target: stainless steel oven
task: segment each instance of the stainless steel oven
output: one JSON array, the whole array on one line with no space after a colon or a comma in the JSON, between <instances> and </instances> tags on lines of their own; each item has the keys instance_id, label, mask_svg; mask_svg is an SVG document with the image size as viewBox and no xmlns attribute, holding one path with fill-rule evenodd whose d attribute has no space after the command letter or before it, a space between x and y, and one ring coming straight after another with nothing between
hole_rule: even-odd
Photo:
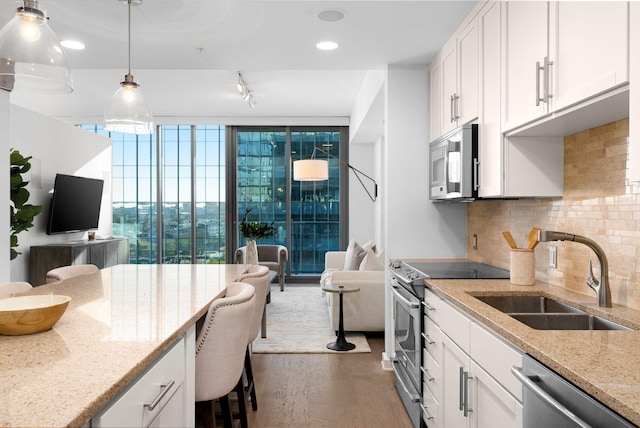
<instances>
[{"instance_id":1,"label":"stainless steel oven","mask_svg":"<svg viewBox=\"0 0 640 428\"><path fill-rule=\"evenodd\" d=\"M394 353L393 365L396 376L396 388L413 423L414 427L419 428L421 423L421 410L420 406L421 390L421 354L422 350L421 335L422 328L421 303L420 299L407 290L405 281L397 276L391 275L391 287L393 298Z\"/></svg>"}]
</instances>

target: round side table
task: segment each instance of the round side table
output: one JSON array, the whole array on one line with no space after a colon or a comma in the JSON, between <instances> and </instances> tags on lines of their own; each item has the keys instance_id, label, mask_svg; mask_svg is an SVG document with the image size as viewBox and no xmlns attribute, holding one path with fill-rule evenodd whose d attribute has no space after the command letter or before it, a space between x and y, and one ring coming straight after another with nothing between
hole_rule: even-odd
<instances>
[{"instance_id":1,"label":"round side table","mask_svg":"<svg viewBox=\"0 0 640 428\"><path fill-rule=\"evenodd\" d=\"M355 349L355 345L346 341L344 330L343 309L343 294L345 293L358 292L361 288L353 286L336 286L331 285L323 287L324 292L339 293L339 324L338 335L336 341L327 344L327 348L337 351L347 351Z\"/></svg>"}]
</instances>

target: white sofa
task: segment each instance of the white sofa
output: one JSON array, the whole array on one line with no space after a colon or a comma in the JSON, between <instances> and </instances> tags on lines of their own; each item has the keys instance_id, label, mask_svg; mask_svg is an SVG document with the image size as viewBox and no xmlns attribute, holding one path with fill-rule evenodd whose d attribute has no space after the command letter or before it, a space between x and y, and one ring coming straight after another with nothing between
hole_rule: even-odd
<instances>
[{"instance_id":1,"label":"white sofa","mask_svg":"<svg viewBox=\"0 0 640 428\"><path fill-rule=\"evenodd\" d=\"M352 293L345 293L343 297L344 315L344 330L349 331L358 331L369 332L384 331L385 325L384 291L385 287L385 270L344 270L346 251L330 251L325 254L325 269L321 278L321 287L331 284L335 286L344 285L351 285L359 287L360 291ZM323 292L326 300L331 321L331 329L338 331L339 315L339 293Z\"/></svg>"}]
</instances>

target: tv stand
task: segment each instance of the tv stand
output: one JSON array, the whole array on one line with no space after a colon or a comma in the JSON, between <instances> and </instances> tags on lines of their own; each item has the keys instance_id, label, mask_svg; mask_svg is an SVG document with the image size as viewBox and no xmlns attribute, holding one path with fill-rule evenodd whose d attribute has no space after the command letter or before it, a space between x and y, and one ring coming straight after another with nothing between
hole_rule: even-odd
<instances>
[{"instance_id":1,"label":"tv stand","mask_svg":"<svg viewBox=\"0 0 640 428\"><path fill-rule=\"evenodd\" d=\"M34 286L41 285L46 282L46 273L52 269L63 266L82 264L93 264L100 269L118 264L129 264L129 246L128 239L124 237L115 237L107 240L86 240L31 246L29 256L29 282Z\"/></svg>"}]
</instances>

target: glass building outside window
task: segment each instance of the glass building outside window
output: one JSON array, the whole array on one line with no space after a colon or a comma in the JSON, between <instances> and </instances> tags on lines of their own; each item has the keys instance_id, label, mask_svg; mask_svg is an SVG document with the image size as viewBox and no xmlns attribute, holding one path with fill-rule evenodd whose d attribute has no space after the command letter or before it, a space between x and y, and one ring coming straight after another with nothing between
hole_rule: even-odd
<instances>
[{"instance_id":1,"label":"glass building outside window","mask_svg":"<svg viewBox=\"0 0 640 428\"><path fill-rule=\"evenodd\" d=\"M113 210L113 234L129 238L131 263L218 263L233 262L233 251L245 243L236 226L248 209L248 220L273 223L277 231L273 237L260 240L259 244L279 244L287 246L289 251L288 276L316 276L324 270L324 252L343 248L346 231L346 180L340 180L348 172L338 159L344 155L348 129L343 127L271 127L267 128L229 127L218 125L162 125L151 135L134 135L105 132L100 126L91 125L84 128L111 138L113 142L112 196ZM317 159L326 159L329 163L329 181L297 182L292 180L292 161L311 158L312 154ZM313 151L316 147L331 154ZM230 225L225 224L229 218L234 222Z\"/></svg>"}]
</instances>

